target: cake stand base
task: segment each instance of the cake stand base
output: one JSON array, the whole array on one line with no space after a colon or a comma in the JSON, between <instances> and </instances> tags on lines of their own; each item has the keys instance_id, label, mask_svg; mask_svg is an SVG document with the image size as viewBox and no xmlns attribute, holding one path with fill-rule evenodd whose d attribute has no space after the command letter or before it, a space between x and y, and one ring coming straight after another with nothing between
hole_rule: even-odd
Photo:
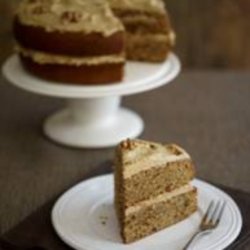
<instances>
[{"instance_id":1,"label":"cake stand base","mask_svg":"<svg viewBox=\"0 0 250 250\"><path fill-rule=\"evenodd\" d=\"M44 132L47 137L60 144L75 147L95 148L99 148L116 145L120 140L128 138L134 138L140 135L143 130L144 126L142 119L135 113L125 108L119 108L120 101L120 97L107 97L105 98L100 98L77 100L72 100L68 101L67 108L47 118L44 124Z\"/></svg>"}]
</instances>

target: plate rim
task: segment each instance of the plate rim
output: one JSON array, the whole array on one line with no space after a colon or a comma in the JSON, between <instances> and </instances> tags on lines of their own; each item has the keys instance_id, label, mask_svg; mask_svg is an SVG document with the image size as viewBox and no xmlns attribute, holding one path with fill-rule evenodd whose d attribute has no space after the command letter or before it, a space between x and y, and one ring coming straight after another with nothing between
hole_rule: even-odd
<instances>
[{"instance_id":1,"label":"plate rim","mask_svg":"<svg viewBox=\"0 0 250 250\"><path fill-rule=\"evenodd\" d=\"M98 250L100 250L92 246L84 245L79 249L79 246L73 242L67 239L63 233L57 228L56 221L56 213L59 206L61 202L69 196L72 192L72 191L76 192L84 186L89 184L89 183L97 181L99 179L113 178L113 173L104 174L92 177L75 184L59 196L59 197L55 202L52 208L51 213L51 220L53 228L56 233L62 241L77 250ZM220 249L221 250L230 245L239 235L242 229L243 224L243 220L241 211L239 207L232 197L228 193L214 185L206 181L202 180L198 178L196 178L191 181L195 185L200 185L210 190L216 190L216 192L228 199L234 207L234 211L237 215L238 225L237 230L233 230L231 234L229 240L227 237L227 241L223 240L222 241L218 247L217 242L213 245L201 250L216 250Z\"/></svg>"}]
</instances>

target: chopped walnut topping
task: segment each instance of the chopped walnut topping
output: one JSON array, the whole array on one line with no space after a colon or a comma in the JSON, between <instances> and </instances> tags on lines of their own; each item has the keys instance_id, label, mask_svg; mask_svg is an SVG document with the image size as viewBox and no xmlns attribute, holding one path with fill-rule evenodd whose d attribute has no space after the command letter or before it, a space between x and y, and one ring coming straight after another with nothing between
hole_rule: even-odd
<instances>
[{"instance_id":1,"label":"chopped walnut topping","mask_svg":"<svg viewBox=\"0 0 250 250\"><path fill-rule=\"evenodd\" d=\"M173 154L177 155L177 156L182 154L182 151L181 151L173 145L169 145L168 148Z\"/></svg>"},{"instance_id":2,"label":"chopped walnut topping","mask_svg":"<svg viewBox=\"0 0 250 250\"><path fill-rule=\"evenodd\" d=\"M63 12L61 16L61 20L66 22L75 23L79 22L82 16L83 15L79 12L75 11L66 11L64 12Z\"/></svg>"},{"instance_id":3,"label":"chopped walnut topping","mask_svg":"<svg viewBox=\"0 0 250 250\"><path fill-rule=\"evenodd\" d=\"M39 14L37 15L42 14L44 13L44 8L41 6L35 6L37 7L33 8L32 13L35 14Z\"/></svg>"},{"instance_id":4,"label":"chopped walnut topping","mask_svg":"<svg viewBox=\"0 0 250 250\"><path fill-rule=\"evenodd\" d=\"M129 139L125 140L121 142L121 147L124 149L129 149L129 150L133 149L134 146L135 148L135 143Z\"/></svg>"},{"instance_id":5,"label":"chopped walnut topping","mask_svg":"<svg viewBox=\"0 0 250 250\"><path fill-rule=\"evenodd\" d=\"M152 144L150 144L150 148L152 149L156 149L157 148L156 145Z\"/></svg>"}]
</instances>

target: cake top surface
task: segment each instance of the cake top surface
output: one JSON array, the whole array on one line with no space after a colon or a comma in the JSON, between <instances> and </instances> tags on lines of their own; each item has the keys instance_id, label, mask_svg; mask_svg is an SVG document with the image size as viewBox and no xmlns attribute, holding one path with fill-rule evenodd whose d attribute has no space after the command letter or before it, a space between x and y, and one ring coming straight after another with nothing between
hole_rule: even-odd
<instances>
[{"instance_id":1,"label":"cake top surface","mask_svg":"<svg viewBox=\"0 0 250 250\"><path fill-rule=\"evenodd\" d=\"M190 156L185 150L178 146L174 144L169 144L165 145L141 140L133 140L129 139L120 143L117 149L117 155L119 159L119 163L122 165L122 170L126 179L133 175L143 170L149 169L149 168L157 166L158 167L162 166L166 166L167 163L172 162L184 160L191 160Z\"/></svg>"},{"instance_id":2,"label":"cake top surface","mask_svg":"<svg viewBox=\"0 0 250 250\"><path fill-rule=\"evenodd\" d=\"M119 10L135 11L159 13L165 13L166 11L164 3L162 0L108 0L112 8Z\"/></svg>"},{"instance_id":3,"label":"cake top surface","mask_svg":"<svg viewBox=\"0 0 250 250\"><path fill-rule=\"evenodd\" d=\"M59 31L80 32L89 33L96 32L101 33L106 36L112 35L115 32L124 30L124 28L120 21L115 17L108 3L103 0L22 0L17 11L17 15L20 22L26 25L37 26L45 28L48 31L52 31L56 30Z\"/></svg>"}]
</instances>

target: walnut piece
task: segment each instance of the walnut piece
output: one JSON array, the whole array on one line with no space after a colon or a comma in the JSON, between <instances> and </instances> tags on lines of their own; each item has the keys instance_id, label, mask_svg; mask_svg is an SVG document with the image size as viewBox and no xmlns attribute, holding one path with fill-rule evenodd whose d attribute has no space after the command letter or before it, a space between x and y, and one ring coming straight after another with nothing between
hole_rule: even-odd
<instances>
[{"instance_id":1,"label":"walnut piece","mask_svg":"<svg viewBox=\"0 0 250 250\"><path fill-rule=\"evenodd\" d=\"M79 12L75 11L66 11L64 12L63 12L61 16L61 20L64 22L75 23L79 22L82 16L83 15Z\"/></svg>"},{"instance_id":2,"label":"walnut piece","mask_svg":"<svg viewBox=\"0 0 250 250\"><path fill-rule=\"evenodd\" d=\"M32 13L35 14L39 15L44 13L44 8L41 6L37 6L33 8Z\"/></svg>"},{"instance_id":3,"label":"walnut piece","mask_svg":"<svg viewBox=\"0 0 250 250\"><path fill-rule=\"evenodd\" d=\"M123 141L122 140L121 144L120 144L123 149L127 149L130 150L134 148L135 147L135 143L129 139L127 139Z\"/></svg>"},{"instance_id":4,"label":"walnut piece","mask_svg":"<svg viewBox=\"0 0 250 250\"><path fill-rule=\"evenodd\" d=\"M182 150L181 152L177 147L176 149L175 145L168 145L168 149L174 154L177 155L177 156L182 154Z\"/></svg>"}]
</instances>

